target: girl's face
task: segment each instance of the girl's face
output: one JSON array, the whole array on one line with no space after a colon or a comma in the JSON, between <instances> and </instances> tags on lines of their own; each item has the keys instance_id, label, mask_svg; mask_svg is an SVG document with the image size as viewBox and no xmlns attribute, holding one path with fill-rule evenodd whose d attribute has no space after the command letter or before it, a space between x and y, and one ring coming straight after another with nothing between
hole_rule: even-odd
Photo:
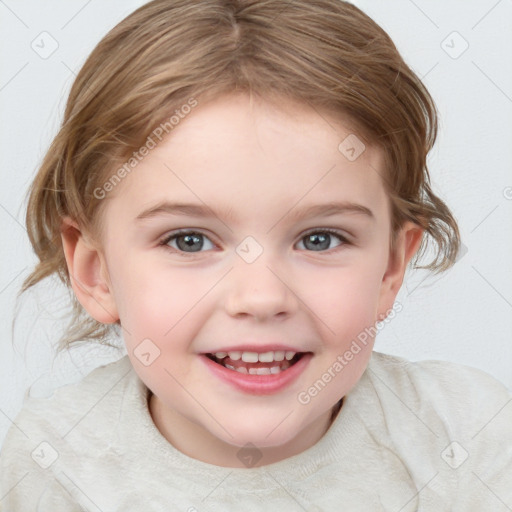
<instances>
[{"instance_id":1,"label":"girl's face","mask_svg":"<svg viewBox=\"0 0 512 512\"><path fill-rule=\"evenodd\" d=\"M249 443L262 465L290 457L314 445L328 429L332 407L356 384L368 364L374 339L361 335L391 308L403 278L404 258L390 258L390 206L382 183L383 163L381 150L365 147L348 130L302 105L283 102L281 110L243 95L228 97L198 106L146 155L123 181L107 196L102 241L103 271L116 316L120 319L128 354L140 379L151 389L150 411L158 429L176 448L196 459L221 466L244 467L240 449ZM242 370L228 369L204 355L222 352L247 352L245 360L264 353L274 362L250 363L233 357L222 361ZM287 352L305 354L288 369L282 370ZM258 366L271 375L242 374Z\"/></svg>"}]
</instances>

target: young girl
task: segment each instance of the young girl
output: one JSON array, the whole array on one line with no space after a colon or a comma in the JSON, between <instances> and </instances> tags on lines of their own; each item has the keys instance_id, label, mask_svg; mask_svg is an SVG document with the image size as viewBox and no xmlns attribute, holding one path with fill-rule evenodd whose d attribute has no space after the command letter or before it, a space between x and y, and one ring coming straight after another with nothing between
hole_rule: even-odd
<instances>
[{"instance_id":1,"label":"young girl","mask_svg":"<svg viewBox=\"0 0 512 512\"><path fill-rule=\"evenodd\" d=\"M424 511L508 510L512 505L512 396L501 383L479 370L440 361L414 362L372 351L378 329L401 311L395 300L408 265L418 261L432 240L437 254L424 268L440 273L454 264L460 243L457 225L448 207L431 191L425 157L436 139L437 121L434 103L419 79L403 61L387 34L355 6L339 0L199 0L153 0L123 20L97 46L74 81L61 127L32 186L26 225L40 263L24 284L24 291L55 272L75 291L75 317L61 349L84 339L104 343L120 334L128 355L41 399L26 394L23 408L9 431L0 456L0 511L218 511L283 509L328 511L349 510Z\"/></svg>"}]
</instances>

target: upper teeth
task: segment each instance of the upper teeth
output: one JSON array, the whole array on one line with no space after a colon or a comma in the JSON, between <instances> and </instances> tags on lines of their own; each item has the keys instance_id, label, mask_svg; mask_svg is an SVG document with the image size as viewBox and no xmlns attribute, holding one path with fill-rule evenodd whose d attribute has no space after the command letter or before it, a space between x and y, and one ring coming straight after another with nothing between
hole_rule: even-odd
<instances>
[{"instance_id":1,"label":"upper teeth","mask_svg":"<svg viewBox=\"0 0 512 512\"><path fill-rule=\"evenodd\" d=\"M249 363L264 362L283 361L286 357L286 360L291 360L296 354L296 352L290 351L271 351L263 353L251 352L232 351L230 352L217 352L213 354L218 358L221 359L227 356L233 360L241 360Z\"/></svg>"}]
</instances>

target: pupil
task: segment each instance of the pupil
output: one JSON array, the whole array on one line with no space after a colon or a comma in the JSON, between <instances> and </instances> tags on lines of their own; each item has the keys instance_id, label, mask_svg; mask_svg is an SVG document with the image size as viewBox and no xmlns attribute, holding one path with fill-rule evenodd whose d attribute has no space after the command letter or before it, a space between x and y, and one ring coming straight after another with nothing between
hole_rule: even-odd
<instances>
[{"instance_id":1,"label":"pupil","mask_svg":"<svg viewBox=\"0 0 512 512\"><path fill-rule=\"evenodd\" d=\"M194 249L197 244L197 249L201 249L203 245L202 239L200 237L203 235L192 235L188 234L177 237L176 242L181 251L182 250L189 252L188 249ZM181 240L183 240L184 244L180 243Z\"/></svg>"},{"instance_id":2,"label":"pupil","mask_svg":"<svg viewBox=\"0 0 512 512\"><path fill-rule=\"evenodd\" d=\"M316 251L329 248L330 242L330 235L327 233L323 234L312 234L307 236L307 242L312 242L312 249ZM307 244L304 245L307 247Z\"/></svg>"}]
</instances>

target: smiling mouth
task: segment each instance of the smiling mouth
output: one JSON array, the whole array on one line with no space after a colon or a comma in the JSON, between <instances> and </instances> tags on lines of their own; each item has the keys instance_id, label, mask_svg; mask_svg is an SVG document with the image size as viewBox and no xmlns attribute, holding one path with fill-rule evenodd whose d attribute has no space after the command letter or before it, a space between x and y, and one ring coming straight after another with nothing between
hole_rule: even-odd
<instances>
[{"instance_id":1,"label":"smiling mouth","mask_svg":"<svg viewBox=\"0 0 512 512\"><path fill-rule=\"evenodd\" d=\"M278 374L286 370L298 362L304 356L311 352L298 352L290 359L284 359L281 361L274 360L269 362L246 362L241 359L232 359L227 355L223 357L218 357L214 354L209 353L204 355L216 363L230 370L244 374L255 375L263 375Z\"/></svg>"}]
</instances>

